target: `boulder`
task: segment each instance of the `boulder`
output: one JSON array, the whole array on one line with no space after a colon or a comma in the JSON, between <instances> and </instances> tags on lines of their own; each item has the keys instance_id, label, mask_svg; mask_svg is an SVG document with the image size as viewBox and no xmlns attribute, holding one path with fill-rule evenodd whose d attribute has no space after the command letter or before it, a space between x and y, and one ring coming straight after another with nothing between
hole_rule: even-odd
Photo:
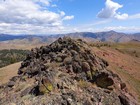
<instances>
[{"instance_id":1,"label":"boulder","mask_svg":"<svg viewBox=\"0 0 140 105\"><path fill-rule=\"evenodd\" d=\"M97 85L98 86L102 88L106 88L107 90L108 87L113 85L114 83L113 79L110 77L109 78L109 74L102 72L104 73L102 73L97 76L95 81Z\"/></svg>"},{"instance_id":2,"label":"boulder","mask_svg":"<svg viewBox=\"0 0 140 105\"><path fill-rule=\"evenodd\" d=\"M9 87L13 87L15 84L15 82L13 81L9 81L7 85Z\"/></svg>"}]
</instances>

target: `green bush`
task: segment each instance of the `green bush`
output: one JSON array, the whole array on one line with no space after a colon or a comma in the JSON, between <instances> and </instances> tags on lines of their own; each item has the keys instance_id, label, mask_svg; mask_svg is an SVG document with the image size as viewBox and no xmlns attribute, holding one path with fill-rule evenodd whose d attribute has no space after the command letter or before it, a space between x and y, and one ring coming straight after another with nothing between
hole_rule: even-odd
<instances>
[{"instance_id":1,"label":"green bush","mask_svg":"<svg viewBox=\"0 0 140 105\"><path fill-rule=\"evenodd\" d=\"M26 57L27 53L29 53L29 51L27 50L21 50L11 49L9 50L0 50L0 67L3 67L8 65L14 63L24 60Z\"/></svg>"}]
</instances>

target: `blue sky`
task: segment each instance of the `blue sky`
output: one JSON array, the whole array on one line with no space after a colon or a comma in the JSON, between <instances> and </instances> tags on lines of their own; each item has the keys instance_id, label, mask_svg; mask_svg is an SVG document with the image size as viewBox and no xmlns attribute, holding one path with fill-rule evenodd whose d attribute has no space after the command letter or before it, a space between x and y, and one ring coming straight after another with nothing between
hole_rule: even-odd
<instances>
[{"instance_id":1,"label":"blue sky","mask_svg":"<svg viewBox=\"0 0 140 105\"><path fill-rule=\"evenodd\" d=\"M0 0L0 32L2 33L19 34L55 34L60 33L79 32L88 31L92 32L96 32L114 30L120 32L124 32L131 33L140 32L140 1L138 0Z\"/></svg>"}]
</instances>

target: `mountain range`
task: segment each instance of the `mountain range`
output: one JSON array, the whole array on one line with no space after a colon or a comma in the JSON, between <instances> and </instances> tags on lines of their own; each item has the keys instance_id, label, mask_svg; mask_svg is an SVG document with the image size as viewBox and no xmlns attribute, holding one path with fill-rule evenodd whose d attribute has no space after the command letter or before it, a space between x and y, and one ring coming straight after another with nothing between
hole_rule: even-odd
<instances>
[{"instance_id":1,"label":"mountain range","mask_svg":"<svg viewBox=\"0 0 140 105\"><path fill-rule=\"evenodd\" d=\"M31 42L32 41L34 41L34 39L38 39L41 42L45 42L50 43L60 37L67 36L74 38L79 38L90 41L96 41L111 42L123 42L136 41L140 41L140 33L131 34L121 33L113 31L109 31L105 32L99 32L95 33L89 32L80 32L72 33L64 34L48 35L12 35L4 34L0 34L0 41L6 41L18 39L21 40L26 39Z\"/></svg>"}]
</instances>

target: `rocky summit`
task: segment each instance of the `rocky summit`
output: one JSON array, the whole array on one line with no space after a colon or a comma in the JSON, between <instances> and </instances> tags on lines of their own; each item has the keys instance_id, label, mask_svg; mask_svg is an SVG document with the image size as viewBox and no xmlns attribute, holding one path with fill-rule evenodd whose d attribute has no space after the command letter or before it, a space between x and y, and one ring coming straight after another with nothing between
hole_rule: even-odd
<instances>
[{"instance_id":1,"label":"rocky summit","mask_svg":"<svg viewBox=\"0 0 140 105\"><path fill-rule=\"evenodd\" d=\"M27 56L25 60L21 64L21 66L18 71L18 76L11 78L7 84L0 86L0 104L3 105L139 105L135 99L132 94L128 90L126 84L120 79L118 75L108 70L107 71L108 62L100 58L93 53L87 43L80 39L74 40L68 37L64 37L60 38L51 44L47 46L43 46L39 48L35 48L31 50L31 51Z\"/></svg>"}]
</instances>

